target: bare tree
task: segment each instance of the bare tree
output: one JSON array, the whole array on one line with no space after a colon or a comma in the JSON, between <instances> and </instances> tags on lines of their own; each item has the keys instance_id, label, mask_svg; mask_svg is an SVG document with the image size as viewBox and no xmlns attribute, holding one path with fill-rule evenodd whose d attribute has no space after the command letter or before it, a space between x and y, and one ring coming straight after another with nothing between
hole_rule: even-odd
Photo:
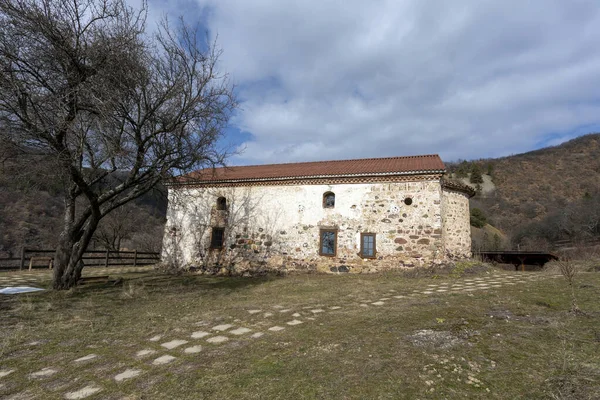
<instances>
[{"instance_id":1,"label":"bare tree","mask_svg":"<svg viewBox=\"0 0 600 400\"><path fill-rule=\"evenodd\" d=\"M95 233L94 238L103 247L108 250L117 251L121 249L124 241L131 239L136 230L140 228L143 223L143 218L146 217L145 213L135 213L136 204L132 203L128 203L116 209L101 220Z\"/></svg>"},{"instance_id":2,"label":"bare tree","mask_svg":"<svg viewBox=\"0 0 600 400\"><path fill-rule=\"evenodd\" d=\"M575 278L578 271L577 267L573 261L567 257L563 257L561 260L555 261L558 265L560 273L562 274L566 281L568 285L570 290L571 300L571 313L578 315L584 314L579 307L577 301L575 293Z\"/></svg>"},{"instance_id":3,"label":"bare tree","mask_svg":"<svg viewBox=\"0 0 600 400\"><path fill-rule=\"evenodd\" d=\"M199 33L181 22L175 30L166 21L160 25L156 34L145 34L145 6L136 12L122 0L0 0L0 136L14 144L54 158L56 179L60 179L64 187L64 219L55 256L54 289L67 289L75 285L80 277L83 266L81 259L101 219L114 210L149 191L162 179L191 169L222 164L226 154L216 145L236 105L232 87L225 76L218 73L216 66L220 54L213 43L198 41Z\"/></svg>"}]
</instances>

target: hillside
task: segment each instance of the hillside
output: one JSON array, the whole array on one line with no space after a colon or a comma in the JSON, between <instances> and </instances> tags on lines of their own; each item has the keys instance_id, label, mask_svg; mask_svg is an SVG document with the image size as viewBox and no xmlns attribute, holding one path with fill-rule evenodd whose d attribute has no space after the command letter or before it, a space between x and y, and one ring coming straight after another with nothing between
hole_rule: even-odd
<instances>
[{"instance_id":1,"label":"hillside","mask_svg":"<svg viewBox=\"0 0 600 400\"><path fill-rule=\"evenodd\" d=\"M557 146L497 159L483 159L460 164L447 163L450 176L468 183L470 178L457 178L457 171L462 164L476 165L483 174L479 194L471 200L471 209L480 208L487 218L488 226L483 229L474 228L472 235L476 247L513 247L517 245L538 249L551 248L554 240L600 238L600 134L589 134ZM37 248L54 248L61 227L62 207L61 186L55 178L49 175L52 168L49 162L25 160L11 163L4 160L0 165L0 254L17 253L22 245ZM157 251L160 247L167 201L162 194L151 194L144 197L103 221L93 246L97 248L133 248Z\"/></svg>"},{"instance_id":2,"label":"hillside","mask_svg":"<svg viewBox=\"0 0 600 400\"><path fill-rule=\"evenodd\" d=\"M62 225L63 202L62 197L62 186L56 176L52 176L52 162L38 158L20 157L22 158L5 160L0 165L0 257L15 256L22 246L38 249L55 247ZM127 248L151 251L159 251L166 211L166 197L158 191L142 197L131 204L109 215L102 221L92 244L92 248L109 249Z\"/></svg>"},{"instance_id":3,"label":"hillside","mask_svg":"<svg viewBox=\"0 0 600 400\"><path fill-rule=\"evenodd\" d=\"M484 190L471 201L471 208L481 208L487 216L491 224L511 236L514 245L526 236L544 237L546 241L562 239L571 239L578 234L576 226L569 226L579 223L584 224L586 219L593 225L597 218L600 193L600 134L589 134L559 145L521 154L495 159L476 160L472 162L480 165L481 169L491 171L491 180L495 186L495 190ZM449 165L452 172L457 169L457 164ZM591 226L589 236L593 236L595 227ZM583 220L578 222L573 219Z\"/></svg>"}]
</instances>

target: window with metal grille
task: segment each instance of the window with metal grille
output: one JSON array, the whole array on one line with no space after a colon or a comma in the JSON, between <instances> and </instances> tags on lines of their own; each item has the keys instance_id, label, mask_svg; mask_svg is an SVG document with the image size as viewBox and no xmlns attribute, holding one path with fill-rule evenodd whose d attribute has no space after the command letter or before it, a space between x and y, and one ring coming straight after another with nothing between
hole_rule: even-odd
<instances>
[{"instance_id":1,"label":"window with metal grille","mask_svg":"<svg viewBox=\"0 0 600 400\"><path fill-rule=\"evenodd\" d=\"M224 241L224 228L212 228L211 239L211 245L210 247L214 249L219 249L223 247Z\"/></svg>"},{"instance_id":2,"label":"window with metal grille","mask_svg":"<svg viewBox=\"0 0 600 400\"><path fill-rule=\"evenodd\" d=\"M360 253L362 258L376 258L376 235L373 233L361 233L361 248Z\"/></svg>"}]
</instances>

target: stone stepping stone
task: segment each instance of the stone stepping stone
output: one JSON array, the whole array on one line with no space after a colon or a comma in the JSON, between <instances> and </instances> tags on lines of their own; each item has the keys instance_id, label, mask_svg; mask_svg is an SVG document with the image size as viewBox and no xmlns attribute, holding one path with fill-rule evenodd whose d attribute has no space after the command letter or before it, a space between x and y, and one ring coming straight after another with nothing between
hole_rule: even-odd
<instances>
[{"instance_id":1,"label":"stone stepping stone","mask_svg":"<svg viewBox=\"0 0 600 400\"><path fill-rule=\"evenodd\" d=\"M169 349L173 349L180 346L188 343L188 341L184 340L172 340L172 341L161 344L161 346L166 348Z\"/></svg>"},{"instance_id":2,"label":"stone stepping stone","mask_svg":"<svg viewBox=\"0 0 600 400\"><path fill-rule=\"evenodd\" d=\"M398 296L394 296L394 298L399 299L403 299L407 297L403 295L396 295Z\"/></svg>"},{"instance_id":3,"label":"stone stepping stone","mask_svg":"<svg viewBox=\"0 0 600 400\"><path fill-rule=\"evenodd\" d=\"M208 339L207 338L207 342L214 344L217 344L225 342L229 340L229 338L224 336L216 336Z\"/></svg>"},{"instance_id":4,"label":"stone stepping stone","mask_svg":"<svg viewBox=\"0 0 600 400\"><path fill-rule=\"evenodd\" d=\"M270 331L276 331L274 332L280 331L286 329L283 327L278 326L274 326L270 328L267 329Z\"/></svg>"},{"instance_id":5,"label":"stone stepping stone","mask_svg":"<svg viewBox=\"0 0 600 400\"><path fill-rule=\"evenodd\" d=\"M241 327L239 328L231 331L228 333L235 335L242 335L251 332L251 329L243 327Z\"/></svg>"},{"instance_id":6,"label":"stone stepping stone","mask_svg":"<svg viewBox=\"0 0 600 400\"><path fill-rule=\"evenodd\" d=\"M252 310L248 310L246 311L250 314L254 314L262 312L262 310L258 309L254 309Z\"/></svg>"},{"instance_id":7,"label":"stone stepping stone","mask_svg":"<svg viewBox=\"0 0 600 400\"><path fill-rule=\"evenodd\" d=\"M287 322L287 324L293 326L298 325L304 323L301 321L297 320L294 320Z\"/></svg>"},{"instance_id":8,"label":"stone stepping stone","mask_svg":"<svg viewBox=\"0 0 600 400\"><path fill-rule=\"evenodd\" d=\"M77 400L86 398L95 394L102 390L101 388L93 386L86 386L79 390L73 392L69 392L64 395L64 398L68 400Z\"/></svg>"},{"instance_id":9,"label":"stone stepping stone","mask_svg":"<svg viewBox=\"0 0 600 400\"><path fill-rule=\"evenodd\" d=\"M153 354L154 354L158 351L150 349L143 349L145 350L138 351L136 354L137 357L142 357L147 356Z\"/></svg>"},{"instance_id":10,"label":"stone stepping stone","mask_svg":"<svg viewBox=\"0 0 600 400\"><path fill-rule=\"evenodd\" d=\"M195 346L189 347L184 350L185 353L188 354L193 354L201 352L202 348L202 346L201 345L197 345Z\"/></svg>"},{"instance_id":11,"label":"stone stepping stone","mask_svg":"<svg viewBox=\"0 0 600 400\"><path fill-rule=\"evenodd\" d=\"M436 287L440 285L435 284L429 284L426 286L431 287Z\"/></svg>"},{"instance_id":12,"label":"stone stepping stone","mask_svg":"<svg viewBox=\"0 0 600 400\"><path fill-rule=\"evenodd\" d=\"M89 355L79 358L73 361L76 362L82 362L91 360L97 358L97 355L95 354L89 354Z\"/></svg>"},{"instance_id":13,"label":"stone stepping stone","mask_svg":"<svg viewBox=\"0 0 600 400\"><path fill-rule=\"evenodd\" d=\"M273 316L274 314L270 312L268 312L264 314L264 316L265 318Z\"/></svg>"},{"instance_id":14,"label":"stone stepping stone","mask_svg":"<svg viewBox=\"0 0 600 400\"><path fill-rule=\"evenodd\" d=\"M322 313L326 310L320 309L314 309L310 311L314 314Z\"/></svg>"},{"instance_id":15,"label":"stone stepping stone","mask_svg":"<svg viewBox=\"0 0 600 400\"><path fill-rule=\"evenodd\" d=\"M437 292L447 292L447 289L439 289L437 290L435 291Z\"/></svg>"},{"instance_id":16,"label":"stone stepping stone","mask_svg":"<svg viewBox=\"0 0 600 400\"><path fill-rule=\"evenodd\" d=\"M0 370L0 378L2 378L9 375L15 371L16 370L12 369L10 370Z\"/></svg>"},{"instance_id":17,"label":"stone stepping stone","mask_svg":"<svg viewBox=\"0 0 600 400\"><path fill-rule=\"evenodd\" d=\"M221 324L223 325L218 325L213 327L212 330L214 330L220 332L225 331L233 327L233 325L229 324Z\"/></svg>"},{"instance_id":18,"label":"stone stepping stone","mask_svg":"<svg viewBox=\"0 0 600 400\"><path fill-rule=\"evenodd\" d=\"M162 337L162 335L157 335L153 337L147 340L154 342L159 341Z\"/></svg>"},{"instance_id":19,"label":"stone stepping stone","mask_svg":"<svg viewBox=\"0 0 600 400\"><path fill-rule=\"evenodd\" d=\"M379 306L386 304L382 301L379 301L375 302L371 303L371 304Z\"/></svg>"},{"instance_id":20,"label":"stone stepping stone","mask_svg":"<svg viewBox=\"0 0 600 400\"><path fill-rule=\"evenodd\" d=\"M293 311L290 309L284 309L279 311L281 313L287 313Z\"/></svg>"},{"instance_id":21,"label":"stone stepping stone","mask_svg":"<svg viewBox=\"0 0 600 400\"><path fill-rule=\"evenodd\" d=\"M194 339L200 339L205 337L211 335L211 333L203 331L196 331L191 334L191 337Z\"/></svg>"},{"instance_id":22,"label":"stone stepping stone","mask_svg":"<svg viewBox=\"0 0 600 400\"><path fill-rule=\"evenodd\" d=\"M265 334L262 332L257 332L253 334L250 336L253 338L259 338Z\"/></svg>"},{"instance_id":23,"label":"stone stepping stone","mask_svg":"<svg viewBox=\"0 0 600 400\"><path fill-rule=\"evenodd\" d=\"M421 293L428 295L433 293L433 291L424 291Z\"/></svg>"},{"instance_id":24,"label":"stone stepping stone","mask_svg":"<svg viewBox=\"0 0 600 400\"><path fill-rule=\"evenodd\" d=\"M343 308L340 306L333 306L329 308L332 310L337 310ZM295 315L296 314L292 315L295 316Z\"/></svg>"},{"instance_id":25,"label":"stone stepping stone","mask_svg":"<svg viewBox=\"0 0 600 400\"><path fill-rule=\"evenodd\" d=\"M493 284L495 285L491 285L491 287L498 288L503 286L500 284Z\"/></svg>"},{"instance_id":26,"label":"stone stepping stone","mask_svg":"<svg viewBox=\"0 0 600 400\"><path fill-rule=\"evenodd\" d=\"M58 371L53 369L49 367L46 367L39 371L30 374L31 379L32 378L42 378L51 376L58 372Z\"/></svg>"},{"instance_id":27,"label":"stone stepping stone","mask_svg":"<svg viewBox=\"0 0 600 400\"><path fill-rule=\"evenodd\" d=\"M176 359L176 358L170 355L164 355L162 356L157 358L151 363L154 365L162 365L170 363Z\"/></svg>"},{"instance_id":28,"label":"stone stepping stone","mask_svg":"<svg viewBox=\"0 0 600 400\"><path fill-rule=\"evenodd\" d=\"M301 314L299 313L296 313L292 314L292 317L299 318L297 317L301 317Z\"/></svg>"},{"instance_id":29,"label":"stone stepping stone","mask_svg":"<svg viewBox=\"0 0 600 400\"><path fill-rule=\"evenodd\" d=\"M129 379L131 379L140 375L142 371L140 370L132 369L128 369L123 372L119 374L117 374L114 378L115 381L120 382Z\"/></svg>"}]
</instances>

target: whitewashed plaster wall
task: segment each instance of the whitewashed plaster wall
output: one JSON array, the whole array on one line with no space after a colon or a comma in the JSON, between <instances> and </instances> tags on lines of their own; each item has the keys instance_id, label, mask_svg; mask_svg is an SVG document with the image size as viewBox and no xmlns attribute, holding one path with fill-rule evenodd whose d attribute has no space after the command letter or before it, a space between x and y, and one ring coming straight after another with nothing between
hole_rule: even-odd
<instances>
[{"instance_id":1,"label":"whitewashed plaster wall","mask_svg":"<svg viewBox=\"0 0 600 400\"><path fill-rule=\"evenodd\" d=\"M355 270L378 270L384 260L387 266L414 266L444 257L442 210L443 197L440 181L436 179L427 181L357 184L266 186L248 186L217 188L178 188L169 190L169 205L162 258L186 265L236 264L254 262L274 268L332 270L342 265ZM337 258L319 256L319 228L338 228ZM363 260L359 255L361 232L376 233L377 260ZM215 226L225 227L226 242L223 251L210 250L210 231ZM326 191L335 193L335 208L323 208L323 195ZM227 199L228 211L216 211L216 199L221 196ZM467 243L461 238L458 242L451 241L452 248ZM412 205L405 205L405 198L412 198Z\"/></svg>"}]
</instances>

